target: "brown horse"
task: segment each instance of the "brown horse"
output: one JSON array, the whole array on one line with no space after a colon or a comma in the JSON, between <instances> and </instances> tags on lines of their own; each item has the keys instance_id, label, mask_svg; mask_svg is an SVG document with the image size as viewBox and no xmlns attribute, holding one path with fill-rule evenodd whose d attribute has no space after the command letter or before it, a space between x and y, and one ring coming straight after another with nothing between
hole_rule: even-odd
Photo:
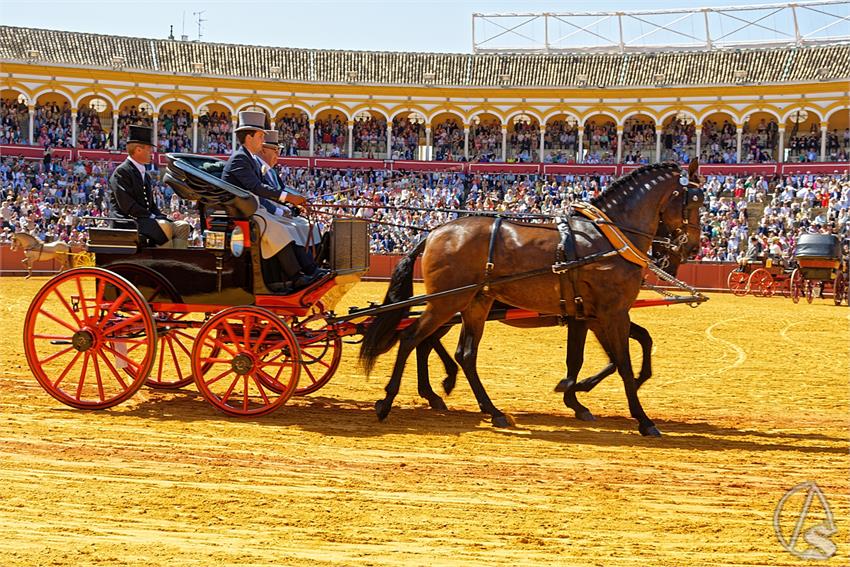
<instances>
[{"instance_id":1,"label":"brown horse","mask_svg":"<svg viewBox=\"0 0 850 567\"><path fill-rule=\"evenodd\" d=\"M36 237L26 233L16 233L12 236L11 245L11 250L14 251L19 248L23 250L24 256L21 262L27 266L27 273L26 280L32 276L33 262L50 260L56 257L60 263L60 272L66 270L69 266L70 245L62 241L56 241L49 243L45 243Z\"/></svg>"},{"instance_id":2,"label":"brown horse","mask_svg":"<svg viewBox=\"0 0 850 567\"><path fill-rule=\"evenodd\" d=\"M701 232L699 222L700 209L704 202L704 192L689 190L670 200L663 210L652 248L652 256L654 263L675 278L680 264L694 253L699 244ZM583 364L587 327L584 321L567 317L566 324L569 332L567 347L567 375L554 389L564 393L564 404L573 409L578 419L589 421L596 418L575 399L575 391L589 392L605 378L617 370L612 362L597 373L579 382L577 378ZM444 400L431 387L427 360L432 351L436 353L443 364L446 374L442 384L445 394L451 394L456 384L457 374L459 367L439 340L452 328L445 325L433 335L418 345L416 349L418 392L434 409L447 410ZM636 383L638 389L652 376L651 355L653 343L648 330L631 321L629 337L640 344L642 351L641 367ZM558 325L558 316L546 316L532 321L500 321L504 324L520 327ZM463 357L462 340L456 353L457 358ZM511 307L494 301L493 309ZM702 184L693 173L690 180L697 184Z\"/></svg>"},{"instance_id":3,"label":"brown horse","mask_svg":"<svg viewBox=\"0 0 850 567\"><path fill-rule=\"evenodd\" d=\"M565 278L545 269L553 264L560 241L559 231L550 225L532 225L505 221L488 247L497 220L485 217L466 217L446 224L435 230L406 257L394 273L387 299L392 303L412 296L412 269L416 257L423 252L422 270L428 295L453 291L430 299L420 317L399 335L396 330L399 321L407 315L409 309L397 309L378 315L368 327L360 353L365 368L370 371L379 355L400 339L399 351L385 398L375 403L379 419L386 417L397 394L406 359L414 348L433 334L457 313L461 313L462 323L459 361L482 410L491 415L495 426L512 425L512 419L493 405L477 375L477 351L489 310L495 300L521 308L544 313L561 313L583 322L594 333L622 376L631 414L638 422L640 432L645 435L661 435L640 404L628 347L630 324L628 311L640 291L642 267L620 255L609 255L573 269L574 273ZM685 177L678 164L665 163L642 167L614 182L593 204L617 226L628 232L633 248L645 253L649 248L663 211L671 199L687 192L679 181ZM573 224L578 259L609 253L615 248L600 232L596 224L588 221ZM696 176L696 164L691 164L691 177ZM527 273L535 273L534 277L516 277Z\"/></svg>"}]
</instances>

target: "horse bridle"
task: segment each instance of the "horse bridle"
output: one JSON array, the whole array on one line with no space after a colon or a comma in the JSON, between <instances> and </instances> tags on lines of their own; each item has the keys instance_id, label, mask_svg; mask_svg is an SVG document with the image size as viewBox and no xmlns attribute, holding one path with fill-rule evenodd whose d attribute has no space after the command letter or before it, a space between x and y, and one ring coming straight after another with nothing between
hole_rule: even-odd
<instances>
[{"instance_id":1,"label":"horse bridle","mask_svg":"<svg viewBox=\"0 0 850 567\"><path fill-rule=\"evenodd\" d=\"M670 254L681 256L681 249L689 242L688 230L690 226L688 215L693 209L701 207L704 202L705 192L700 183L690 180L687 173L683 171L680 177L680 184L682 188L674 191L671 196L675 197L684 192L682 200L682 224L678 227L666 238L653 238L653 249L657 244L666 249L666 254L659 254L657 262L660 268L665 269L670 265ZM659 219L659 233L663 224Z\"/></svg>"}]
</instances>

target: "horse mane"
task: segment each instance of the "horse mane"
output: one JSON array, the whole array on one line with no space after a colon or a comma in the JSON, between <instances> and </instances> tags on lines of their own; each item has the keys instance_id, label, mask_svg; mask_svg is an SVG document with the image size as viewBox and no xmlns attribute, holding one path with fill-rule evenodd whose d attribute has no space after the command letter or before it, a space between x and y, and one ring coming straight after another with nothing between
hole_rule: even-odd
<instances>
[{"instance_id":1,"label":"horse mane","mask_svg":"<svg viewBox=\"0 0 850 567\"><path fill-rule=\"evenodd\" d=\"M678 170L680 166L673 162L663 162L642 166L621 177L614 179L602 193L590 201L592 205L602 208L619 197L624 196L642 187L638 185L638 181L648 173L657 174L666 170Z\"/></svg>"}]
</instances>

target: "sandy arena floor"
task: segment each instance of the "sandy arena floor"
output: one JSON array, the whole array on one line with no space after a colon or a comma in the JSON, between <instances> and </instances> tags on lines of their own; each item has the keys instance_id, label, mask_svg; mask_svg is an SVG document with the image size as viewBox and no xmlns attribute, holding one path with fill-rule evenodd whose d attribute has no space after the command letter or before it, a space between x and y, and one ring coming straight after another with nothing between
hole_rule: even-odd
<instances>
[{"instance_id":1,"label":"sandy arena floor","mask_svg":"<svg viewBox=\"0 0 850 567\"><path fill-rule=\"evenodd\" d=\"M620 379L615 376L581 398L600 419L588 424L576 421L552 389L563 374L564 329L521 330L489 323L482 346L480 375L497 405L517 418L516 430L495 430L479 412L465 380L447 400L450 412L434 412L417 396L412 363L389 420L378 423L372 405L381 396L393 357L384 357L370 378L356 364L357 345L346 345L343 363L331 384L308 398L294 399L275 414L247 421L217 414L191 387L173 394L144 389L124 405L92 413L65 407L44 393L31 374L22 351L22 325L28 303L46 279L1 278L2 339L0 350L0 566L66 565L535 565L539 564L621 566L806 565L782 549L773 531L774 510L785 492L802 481L815 480L825 493L837 523L837 554L823 565L850 565L850 487L848 375L848 309L823 300L794 306L790 300L716 296L696 310L683 306L635 310L634 320L648 327L656 339L655 376L640 392L644 407L665 435L659 439L642 439L628 413ZM344 299L345 304L361 305L382 298L386 284L362 283ZM599 347L591 340L584 376L604 363ZM436 384L442 377L435 360L431 367ZM821 510L814 507L807 522L814 525ZM455 333L445 343L453 350Z\"/></svg>"}]
</instances>

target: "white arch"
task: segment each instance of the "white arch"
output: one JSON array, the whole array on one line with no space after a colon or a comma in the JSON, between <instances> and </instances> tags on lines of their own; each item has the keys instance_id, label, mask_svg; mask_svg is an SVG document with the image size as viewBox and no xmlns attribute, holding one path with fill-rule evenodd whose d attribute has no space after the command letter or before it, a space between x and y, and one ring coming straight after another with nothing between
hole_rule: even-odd
<instances>
[{"instance_id":1,"label":"white arch","mask_svg":"<svg viewBox=\"0 0 850 567\"><path fill-rule=\"evenodd\" d=\"M443 108L435 111L430 115L426 116L426 120L427 124L432 125L435 118L440 115L445 114L450 114L456 117L460 120L461 125L465 125L466 119L462 114L457 111L453 109L447 109Z\"/></svg>"},{"instance_id":2,"label":"white arch","mask_svg":"<svg viewBox=\"0 0 850 567\"><path fill-rule=\"evenodd\" d=\"M850 105L846 105L842 106L838 106L827 112L827 113L824 120L828 122L832 115L840 111L850 111Z\"/></svg>"},{"instance_id":3,"label":"white arch","mask_svg":"<svg viewBox=\"0 0 850 567\"><path fill-rule=\"evenodd\" d=\"M745 109L745 113L740 117L742 122L748 117L750 117L754 114L759 113L765 113L769 114L775 118L779 124L784 124L779 113L773 109L764 107L757 107L752 109ZM746 122L749 122L748 118Z\"/></svg>"},{"instance_id":4,"label":"white arch","mask_svg":"<svg viewBox=\"0 0 850 567\"><path fill-rule=\"evenodd\" d=\"M353 119L348 108L342 105L335 103L331 103L329 104L325 104L315 107L312 114L308 115L309 119L313 120L317 119L319 114L327 110L337 111L343 114L349 122Z\"/></svg>"},{"instance_id":5,"label":"white arch","mask_svg":"<svg viewBox=\"0 0 850 567\"><path fill-rule=\"evenodd\" d=\"M581 117L577 113L565 110L555 110L544 116L542 120L541 125L545 125L553 118L557 116L562 115L575 118L577 123L581 121Z\"/></svg>"},{"instance_id":6,"label":"white arch","mask_svg":"<svg viewBox=\"0 0 850 567\"><path fill-rule=\"evenodd\" d=\"M130 93L126 94L119 99L116 104L116 109L120 110L122 104L127 101L132 99L136 99L140 100L149 104L153 112L156 112L156 105L154 101L146 95L142 94L134 94Z\"/></svg>"},{"instance_id":7,"label":"white arch","mask_svg":"<svg viewBox=\"0 0 850 567\"><path fill-rule=\"evenodd\" d=\"M264 101L243 100L239 102L237 109L233 112L241 111L247 107L258 107L264 110L270 120L274 119L274 114L272 114L272 109Z\"/></svg>"},{"instance_id":8,"label":"white arch","mask_svg":"<svg viewBox=\"0 0 850 567\"><path fill-rule=\"evenodd\" d=\"M60 95L67 100L67 102L73 106L74 103L72 95L62 90L59 90L48 87L46 87L34 93L32 100L33 104L37 104L39 97L45 94L56 94Z\"/></svg>"},{"instance_id":9,"label":"white arch","mask_svg":"<svg viewBox=\"0 0 850 567\"><path fill-rule=\"evenodd\" d=\"M159 105L155 107L155 113L160 114L166 105L173 103L179 103L184 105L189 108L190 112L194 115L194 114L198 114L199 109L196 105L195 102L190 99L185 98L181 97L175 97L167 99L163 99Z\"/></svg>"},{"instance_id":10,"label":"white arch","mask_svg":"<svg viewBox=\"0 0 850 567\"><path fill-rule=\"evenodd\" d=\"M645 116L651 119L654 123L657 128L661 123L657 116L649 112L644 110L640 110L636 109L630 113L623 115L622 120L617 122L617 126L624 126L626 121L631 118L640 115Z\"/></svg>"},{"instance_id":11,"label":"white arch","mask_svg":"<svg viewBox=\"0 0 850 567\"><path fill-rule=\"evenodd\" d=\"M519 110L519 109L512 112L507 116L505 120L505 124L510 124L512 118L518 115L522 114L526 114L533 117L538 120L538 125L543 126L542 118L538 112L534 110Z\"/></svg>"},{"instance_id":12,"label":"white arch","mask_svg":"<svg viewBox=\"0 0 850 567\"><path fill-rule=\"evenodd\" d=\"M503 117L494 110L479 109L469 116L469 122L472 123L473 119L477 116L488 114L496 117L499 121L500 126L507 126L507 121Z\"/></svg>"},{"instance_id":13,"label":"white arch","mask_svg":"<svg viewBox=\"0 0 850 567\"><path fill-rule=\"evenodd\" d=\"M212 97L207 97L197 102L197 108L198 114L204 107L208 107L210 104L214 104L222 106L232 115L236 115L236 111L233 105L229 100L225 99L219 99Z\"/></svg>"},{"instance_id":14,"label":"white arch","mask_svg":"<svg viewBox=\"0 0 850 567\"><path fill-rule=\"evenodd\" d=\"M274 109L274 114L270 115L272 119L276 119L279 114L287 110L294 109L299 110L305 114L309 118L311 113L310 108L300 103L293 102L280 105Z\"/></svg>"},{"instance_id":15,"label":"white arch","mask_svg":"<svg viewBox=\"0 0 850 567\"><path fill-rule=\"evenodd\" d=\"M807 106L798 106L791 109L786 112L781 119L781 124L785 124L790 116L796 112L800 110L805 110L816 115L821 122L825 121L824 117L821 110L813 107Z\"/></svg>"},{"instance_id":16,"label":"white arch","mask_svg":"<svg viewBox=\"0 0 850 567\"><path fill-rule=\"evenodd\" d=\"M404 113L416 112L420 114L428 120L429 114L426 110L422 108L417 105L407 105L409 106L398 107L394 110L390 112L389 121L394 121L396 117Z\"/></svg>"},{"instance_id":17,"label":"white arch","mask_svg":"<svg viewBox=\"0 0 850 567\"><path fill-rule=\"evenodd\" d=\"M580 121L583 127L586 126L589 119L595 116L602 115L606 116L612 119L616 125L622 125L618 117L609 111L605 110L597 110L581 117Z\"/></svg>"},{"instance_id":18,"label":"white arch","mask_svg":"<svg viewBox=\"0 0 850 567\"><path fill-rule=\"evenodd\" d=\"M82 94L73 102L73 106L79 108L83 100L87 98L100 98L106 100L111 106L113 112L117 112L119 108L118 104L116 104L115 100L109 93L103 92L87 92Z\"/></svg>"},{"instance_id":19,"label":"white arch","mask_svg":"<svg viewBox=\"0 0 850 567\"><path fill-rule=\"evenodd\" d=\"M660 117L656 123L658 125L663 125L666 119L671 116L674 116L680 113L680 112L685 114L693 119L695 123L698 123L697 115L689 109L683 109L674 109L668 111Z\"/></svg>"}]
</instances>

